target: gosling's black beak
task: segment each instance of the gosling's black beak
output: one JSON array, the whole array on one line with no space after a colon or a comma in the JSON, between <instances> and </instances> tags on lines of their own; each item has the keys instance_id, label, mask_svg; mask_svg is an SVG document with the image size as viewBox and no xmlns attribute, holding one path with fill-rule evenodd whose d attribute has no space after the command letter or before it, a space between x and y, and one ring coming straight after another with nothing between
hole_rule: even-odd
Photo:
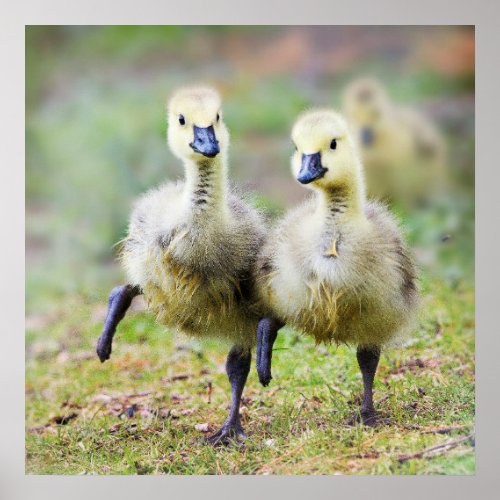
<instances>
[{"instance_id":1,"label":"gosling's black beak","mask_svg":"<svg viewBox=\"0 0 500 500\"><path fill-rule=\"evenodd\" d=\"M372 128L370 127L363 127L361 130L361 141L364 147L365 146L369 146L373 143L374 139L374 132Z\"/></svg>"},{"instance_id":2,"label":"gosling's black beak","mask_svg":"<svg viewBox=\"0 0 500 500\"><path fill-rule=\"evenodd\" d=\"M194 133L194 139L190 146L194 151L203 155L207 157L212 158L216 156L220 151L219 144L216 138L213 126L202 128L193 125Z\"/></svg>"},{"instance_id":3,"label":"gosling's black beak","mask_svg":"<svg viewBox=\"0 0 500 500\"><path fill-rule=\"evenodd\" d=\"M297 180L303 184L307 184L311 182L324 176L328 169L322 166L320 152L308 155L304 154L302 156L301 168Z\"/></svg>"}]
</instances>

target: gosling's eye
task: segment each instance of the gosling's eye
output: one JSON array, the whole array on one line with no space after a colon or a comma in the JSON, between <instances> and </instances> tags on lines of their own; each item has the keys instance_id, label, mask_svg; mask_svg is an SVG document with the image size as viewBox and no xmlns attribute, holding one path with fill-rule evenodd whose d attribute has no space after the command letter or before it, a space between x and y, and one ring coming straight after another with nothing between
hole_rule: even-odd
<instances>
[{"instance_id":1,"label":"gosling's eye","mask_svg":"<svg viewBox=\"0 0 500 500\"><path fill-rule=\"evenodd\" d=\"M299 150L298 149L295 143L293 141L292 144L294 148L295 151Z\"/></svg>"},{"instance_id":2,"label":"gosling's eye","mask_svg":"<svg viewBox=\"0 0 500 500\"><path fill-rule=\"evenodd\" d=\"M185 119L183 115L181 113L179 116L179 121L180 125L185 125L186 121L185 123Z\"/></svg>"},{"instance_id":3,"label":"gosling's eye","mask_svg":"<svg viewBox=\"0 0 500 500\"><path fill-rule=\"evenodd\" d=\"M333 151L334 150L337 148L337 143L336 139L334 139L331 142L330 147Z\"/></svg>"},{"instance_id":4,"label":"gosling's eye","mask_svg":"<svg viewBox=\"0 0 500 500\"><path fill-rule=\"evenodd\" d=\"M220 118L220 114L218 113L217 112L216 121L219 122Z\"/></svg>"}]
</instances>

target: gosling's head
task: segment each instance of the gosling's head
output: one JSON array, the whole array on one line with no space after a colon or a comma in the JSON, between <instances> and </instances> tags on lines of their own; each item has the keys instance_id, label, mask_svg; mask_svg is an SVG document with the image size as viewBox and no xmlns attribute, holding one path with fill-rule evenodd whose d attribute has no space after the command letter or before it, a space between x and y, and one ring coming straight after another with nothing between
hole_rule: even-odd
<instances>
[{"instance_id":1,"label":"gosling's head","mask_svg":"<svg viewBox=\"0 0 500 500\"><path fill-rule=\"evenodd\" d=\"M355 185L359 185L362 178L361 165L356 147L345 121L341 115L331 110L326 109L305 112L297 120L292 130L292 139L296 149L292 157L292 171L299 182L314 188L327 189L342 187L351 188Z\"/></svg>"},{"instance_id":2,"label":"gosling's head","mask_svg":"<svg viewBox=\"0 0 500 500\"><path fill-rule=\"evenodd\" d=\"M376 138L377 129L387 110L389 102L385 89L379 81L372 78L361 78L353 82L346 88L343 98L343 108L347 118L356 128L359 135L358 138L363 147L370 147Z\"/></svg>"},{"instance_id":3,"label":"gosling's head","mask_svg":"<svg viewBox=\"0 0 500 500\"><path fill-rule=\"evenodd\" d=\"M168 103L168 143L174 154L182 160L207 161L226 151L229 140L229 133L222 120L221 101L219 94L213 89L209 87L187 87L176 91Z\"/></svg>"}]
</instances>

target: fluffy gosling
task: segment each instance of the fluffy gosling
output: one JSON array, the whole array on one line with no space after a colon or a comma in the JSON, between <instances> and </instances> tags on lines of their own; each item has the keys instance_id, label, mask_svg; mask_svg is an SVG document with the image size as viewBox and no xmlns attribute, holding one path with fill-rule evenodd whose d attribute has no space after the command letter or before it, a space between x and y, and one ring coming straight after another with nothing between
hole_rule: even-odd
<instances>
[{"instance_id":1,"label":"fluffy gosling","mask_svg":"<svg viewBox=\"0 0 500 500\"><path fill-rule=\"evenodd\" d=\"M438 193L444 181L446 166L446 151L445 142L440 132L433 123L414 108L397 104L391 101L385 89L379 81L371 78L359 78L346 87L343 98L343 110L348 121L360 146L364 168L366 172L369 194L378 198L392 200L410 208L416 204L424 202Z\"/></svg>"},{"instance_id":2,"label":"fluffy gosling","mask_svg":"<svg viewBox=\"0 0 500 500\"><path fill-rule=\"evenodd\" d=\"M357 345L357 357L365 386L360 416L365 425L373 425L377 419L372 398L372 386L382 347L393 342L412 326L417 306L416 272L412 259L394 219L382 204L366 201L362 167L355 143L343 118L331 110L316 110L302 114L293 127L292 136L296 149L292 157L292 170L298 181L314 191L314 196L288 213L269 237L259 256L259 287L263 298L273 310L273 315L262 320L258 326L257 369L261 383L266 386L271 378L271 351L279 328L285 323L313 337L317 343L330 342Z\"/></svg>"},{"instance_id":3,"label":"fluffy gosling","mask_svg":"<svg viewBox=\"0 0 500 500\"><path fill-rule=\"evenodd\" d=\"M257 252L264 242L265 233L262 222L257 212L229 191L227 176L227 151L229 143L229 133L222 119L221 100L216 91L209 87L182 88L172 96L168 106L168 142L172 151L184 164L186 181L166 184L145 194L137 201L130 220L129 231L121 252L121 260L128 276L128 285L115 288L110 295L108 313L103 332L98 342L97 352L102 362L109 358L115 330L135 295L143 293L149 308L156 316L158 322L198 338L215 337L228 341L232 346L227 358L226 369L231 386L232 400L229 416L219 431L209 438L211 444L223 443L244 438L239 411L242 392L250 369L251 349L256 343L255 332L262 313L256 299L254 269Z\"/></svg>"}]
</instances>

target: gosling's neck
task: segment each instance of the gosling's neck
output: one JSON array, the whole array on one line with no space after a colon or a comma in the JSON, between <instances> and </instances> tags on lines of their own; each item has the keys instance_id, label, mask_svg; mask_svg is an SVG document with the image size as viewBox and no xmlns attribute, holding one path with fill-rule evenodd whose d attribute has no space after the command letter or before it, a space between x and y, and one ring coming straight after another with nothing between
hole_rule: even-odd
<instances>
[{"instance_id":1,"label":"gosling's neck","mask_svg":"<svg viewBox=\"0 0 500 500\"><path fill-rule=\"evenodd\" d=\"M214 158L205 158L195 161L190 160L185 162L186 175L185 192L185 202L194 218L203 220L217 216L219 219L227 214L227 203L226 205L228 187L227 178L227 167L225 159L221 153Z\"/></svg>"},{"instance_id":2,"label":"gosling's neck","mask_svg":"<svg viewBox=\"0 0 500 500\"><path fill-rule=\"evenodd\" d=\"M340 223L359 220L365 217L364 213L365 195L362 183L354 182L321 188L318 193L319 201L317 210L324 222L325 229L328 229Z\"/></svg>"}]
</instances>

